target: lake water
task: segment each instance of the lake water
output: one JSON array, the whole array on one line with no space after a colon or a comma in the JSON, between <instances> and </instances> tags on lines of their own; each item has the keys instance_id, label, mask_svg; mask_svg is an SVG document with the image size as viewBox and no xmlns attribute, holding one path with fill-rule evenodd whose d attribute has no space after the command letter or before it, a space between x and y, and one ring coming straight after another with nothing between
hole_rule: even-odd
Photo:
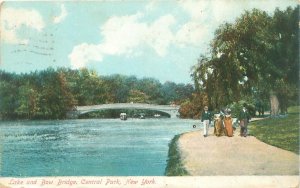
<instances>
[{"instance_id":1,"label":"lake water","mask_svg":"<svg viewBox=\"0 0 300 188\"><path fill-rule=\"evenodd\" d=\"M168 153L168 144L175 135L185 132L202 128L199 120L166 119L129 119L125 122L118 119L91 119L69 120L47 121L0 121L0 176L30 177L31 176L159 176L164 175ZM197 128L192 128L195 123Z\"/></svg>"}]
</instances>

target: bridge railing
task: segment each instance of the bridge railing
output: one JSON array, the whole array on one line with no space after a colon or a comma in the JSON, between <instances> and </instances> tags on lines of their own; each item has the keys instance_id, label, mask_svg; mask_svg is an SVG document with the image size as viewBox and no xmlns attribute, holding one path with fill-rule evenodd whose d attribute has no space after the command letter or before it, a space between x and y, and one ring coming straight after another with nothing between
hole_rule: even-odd
<instances>
[{"instance_id":1,"label":"bridge railing","mask_svg":"<svg viewBox=\"0 0 300 188\"><path fill-rule=\"evenodd\" d=\"M131 108L149 109L169 110L178 110L180 106L178 105L159 105L155 104L139 103L113 103L112 104L90 105L92 106L77 106L76 109L80 111L80 110L84 110L101 109L105 109L122 108L126 109Z\"/></svg>"}]
</instances>

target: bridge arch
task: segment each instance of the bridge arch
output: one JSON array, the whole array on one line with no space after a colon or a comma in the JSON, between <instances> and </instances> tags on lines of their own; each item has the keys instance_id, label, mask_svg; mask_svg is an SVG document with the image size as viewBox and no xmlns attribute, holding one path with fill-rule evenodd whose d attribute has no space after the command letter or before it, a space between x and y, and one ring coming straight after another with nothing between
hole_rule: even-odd
<instances>
[{"instance_id":1,"label":"bridge arch","mask_svg":"<svg viewBox=\"0 0 300 188\"><path fill-rule=\"evenodd\" d=\"M114 103L112 104L93 105L89 106L78 106L75 111L72 111L68 112L67 116L70 118L76 118L80 115L87 113L101 110L114 109L131 109L150 110L158 111L169 114L171 118L176 118L178 115L179 106L171 105L156 105L152 104L134 103Z\"/></svg>"}]
</instances>

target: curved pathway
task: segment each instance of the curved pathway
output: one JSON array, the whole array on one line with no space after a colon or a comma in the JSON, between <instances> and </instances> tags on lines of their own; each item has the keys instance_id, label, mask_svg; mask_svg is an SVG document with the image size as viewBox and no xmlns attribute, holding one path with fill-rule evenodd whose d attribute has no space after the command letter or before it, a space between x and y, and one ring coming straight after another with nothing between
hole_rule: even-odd
<instances>
[{"instance_id":1,"label":"curved pathway","mask_svg":"<svg viewBox=\"0 0 300 188\"><path fill-rule=\"evenodd\" d=\"M226 175L299 175L299 156L293 153L267 144L260 141L253 136L243 137L238 136L239 129L236 130L234 137L217 137L213 135L213 128L210 126L210 133L208 137L204 138L201 131L197 131L186 133L179 138L178 145L181 156L182 162L189 174L195 176Z\"/></svg>"}]
</instances>

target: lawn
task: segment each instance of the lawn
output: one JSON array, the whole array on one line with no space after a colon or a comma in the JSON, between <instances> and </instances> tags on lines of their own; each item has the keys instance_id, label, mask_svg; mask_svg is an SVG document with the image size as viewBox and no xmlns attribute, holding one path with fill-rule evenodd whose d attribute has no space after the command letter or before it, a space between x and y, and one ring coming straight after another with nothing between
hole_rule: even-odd
<instances>
[{"instance_id":1,"label":"lawn","mask_svg":"<svg viewBox=\"0 0 300 188\"><path fill-rule=\"evenodd\" d=\"M265 143L299 154L299 118L300 106L295 106L288 109L288 115L283 117L273 118L267 118L263 120L251 122L249 125L249 133Z\"/></svg>"}]
</instances>

